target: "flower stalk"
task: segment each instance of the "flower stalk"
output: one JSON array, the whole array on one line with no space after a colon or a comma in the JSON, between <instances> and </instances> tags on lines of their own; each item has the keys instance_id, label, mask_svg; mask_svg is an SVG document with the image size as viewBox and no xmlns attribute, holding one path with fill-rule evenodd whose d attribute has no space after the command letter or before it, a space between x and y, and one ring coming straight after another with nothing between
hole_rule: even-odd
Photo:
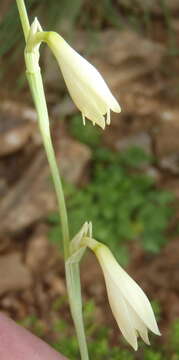
<instances>
[{"instance_id":1,"label":"flower stalk","mask_svg":"<svg viewBox=\"0 0 179 360\"><path fill-rule=\"evenodd\" d=\"M45 149L51 172L53 180L56 193L61 223L62 229L64 251L65 260L69 255L69 231L67 214L66 207L62 185L61 179L56 161L55 155L51 139L48 113L45 96L42 79L41 72L39 65L39 56L38 49L29 52L26 47L25 53L26 71L27 77L33 98L37 112L40 131L42 136L43 144Z\"/></svg>"},{"instance_id":2,"label":"flower stalk","mask_svg":"<svg viewBox=\"0 0 179 360\"><path fill-rule=\"evenodd\" d=\"M82 311L81 289L79 271L79 265L77 260L74 264L68 263L68 261L70 254L69 244L70 242L68 220L66 207L62 184L60 175L56 160L50 133L49 118L41 73L39 65L39 44L32 46L33 47L28 46L28 41L30 44L30 38L37 32L42 33L40 25L36 19L30 28L30 26L24 2L24 0L16 0L23 29L26 42L25 54L26 72L27 77L38 116L38 121L41 134L53 181L56 194L62 230L63 239L64 255L66 264L66 273L67 287L70 304L70 307L76 330L82 360L87 360L89 359L83 322Z\"/></svg>"},{"instance_id":3,"label":"flower stalk","mask_svg":"<svg viewBox=\"0 0 179 360\"><path fill-rule=\"evenodd\" d=\"M27 42L28 37L30 29L30 25L26 9L25 5L24 0L18 0L16 1L20 17L20 19L22 26L24 34L25 40Z\"/></svg>"}]
</instances>

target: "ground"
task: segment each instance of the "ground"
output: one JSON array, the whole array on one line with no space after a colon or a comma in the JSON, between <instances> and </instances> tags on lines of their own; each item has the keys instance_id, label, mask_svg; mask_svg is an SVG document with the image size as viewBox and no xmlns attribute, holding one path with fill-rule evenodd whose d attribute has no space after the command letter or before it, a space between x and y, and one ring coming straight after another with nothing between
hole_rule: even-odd
<instances>
[{"instance_id":1,"label":"ground","mask_svg":"<svg viewBox=\"0 0 179 360\"><path fill-rule=\"evenodd\" d=\"M80 52L85 53L89 60L97 66L104 76L113 92L121 103L122 113L112 116L112 124L100 136L100 140L97 146L104 146L116 152L124 151L132 146L137 146L154 159L150 165L144 166L141 171L153 178L156 188L172 191L176 197L171 206L175 211L165 232L167 242L158 253L152 254L145 251L136 239L126 244L131 255L127 270L146 292L149 297L160 304L160 320L159 325L163 336L158 340L159 344L164 344L169 340L171 326L179 317L179 308L178 304L179 294L178 279L179 247L177 224L179 215L177 202L179 197L178 185L179 163L178 81L179 77L177 33L179 20L174 14L167 31L165 19L156 8L150 24L150 36L141 33L128 26L120 31L107 23L98 31L93 44L85 29L78 29L73 44ZM0 236L0 308L18 321L24 323L34 330L34 322L25 320L33 315L40 323L43 338L51 343L55 342L56 333L52 331L57 314L70 324L69 332L73 333L72 323L67 303L62 250L48 239L51 225L48 219L49 215L56 211L56 203L48 167L37 124L36 114L26 85L14 92L16 71L11 72L12 64L10 64L7 79L0 91L1 102L0 108L0 193L2 198L0 206L1 225ZM78 115L77 110L70 101L63 82L49 54L45 52L43 64L48 103L51 117L51 127L58 163L66 181L81 188L92 181L91 170L93 166L93 146L80 141L71 129L71 121ZM99 324L112 328L111 343L117 345L119 341L119 333L107 303L105 287L100 268L95 258L89 252L82 264L82 284L85 303L93 299L96 305L95 318ZM129 10L119 2L124 18ZM15 66L18 75L21 71L18 62ZM87 52L91 45L92 51Z\"/></svg>"}]
</instances>

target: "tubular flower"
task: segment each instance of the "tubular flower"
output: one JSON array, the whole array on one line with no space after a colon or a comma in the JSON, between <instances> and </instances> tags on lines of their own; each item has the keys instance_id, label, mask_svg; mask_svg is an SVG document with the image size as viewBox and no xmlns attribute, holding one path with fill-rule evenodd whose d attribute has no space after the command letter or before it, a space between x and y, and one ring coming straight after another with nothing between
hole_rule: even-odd
<instances>
[{"instance_id":1,"label":"tubular flower","mask_svg":"<svg viewBox=\"0 0 179 360\"><path fill-rule=\"evenodd\" d=\"M148 329L158 336L160 334L152 308L148 299L144 292L138 285L122 268L117 262L108 247L100 243L93 239L88 239L88 245L94 252L98 259L103 271L109 301L112 312L123 335L130 345L137 351L138 346L137 339L139 334L144 342L149 345L150 343L148 337Z\"/></svg>"},{"instance_id":2,"label":"tubular flower","mask_svg":"<svg viewBox=\"0 0 179 360\"><path fill-rule=\"evenodd\" d=\"M110 110L118 113L121 111L120 106L100 74L93 65L92 65L72 48L68 44L61 36L54 32L48 32L46 35L45 40L55 56L60 67L69 92L74 102L81 112L82 114L83 122L85 125L85 118L86 118L92 121L94 125L96 124L104 129L106 124L110 125Z\"/></svg>"}]
</instances>

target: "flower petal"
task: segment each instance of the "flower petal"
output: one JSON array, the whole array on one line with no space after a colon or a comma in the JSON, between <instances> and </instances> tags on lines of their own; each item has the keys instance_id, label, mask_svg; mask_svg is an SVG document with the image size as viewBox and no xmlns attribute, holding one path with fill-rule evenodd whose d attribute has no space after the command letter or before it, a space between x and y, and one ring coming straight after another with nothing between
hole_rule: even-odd
<instances>
[{"instance_id":1,"label":"flower petal","mask_svg":"<svg viewBox=\"0 0 179 360\"><path fill-rule=\"evenodd\" d=\"M48 44L52 50L60 66L67 86L72 98L77 106L83 113L91 111L91 104L95 103L97 108L101 115L107 114L108 109L111 109L115 112L120 112L121 110L119 105L116 99L112 94L104 80L96 68L92 65L72 48L68 44L63 38L54 32L50 32L47 39ZM92 121L94 120L90 118Z\"/></svg>"},{"instance_id":2,"label":"flower petal","mask_svg":"<svg viewBox=\"0 0 179 360\"><path fill-rule=\"evenodd\" d=\"M112 94L103 78L96 68L91 64L83 57L79 54L65 42L64 48L60 50L60 54L58 57L60 66L64 69L67 65L67 59L69 60L68 69L70 68L81 80L85 84L90 88L97 97L103 98L110 108L115 112L120 112L121 110L120 106L115 98Z\"/></svg>"},{"instance_id":3,"label":"flower petal","mask_svg":"<svg viewBox=\"0 0 179 360\"><path fill-rule=\"evenodd\" d=\"M123 296L130 305L134 310L138 316L151 331L157 335L161 335L160 334L155 318L152 308L149 301L147 297L143 291L138 285L122 268L117 262L113 256L111 252L105 245L97 247L96 254L98 258L103 269L103 273L109 273L115 284L120 290Z\"/></svg>"},{"instance_id":4,"label":"flower petal","mask_svg":"<svg viewBox=\"0 0 179 360\"><path fill-rule=\"evenodd\" d=\"M72 98L77 107L81 110L82 114L90 120L96 123L101 127L104 129L105 125L105 120L103 116L103 114L107 112L107 108L106 104L101 101L100 103L97 103L97 98L86 88L82 82L81 83L77 77L75 81L75 75L73 79L73 73L68 73L66 67L63 71L63 67L62 69L63 73L65 82L66 82L67 87Z\"/></svg>"},{"instance_id":5,"label":"flower petal","mask_svg":"<svg viewBox=\"0 0 179 360\"><path fill-rule=\"evenodd\" d=\"M137 350L138 346L137 341L137 334L133 325L133 321L132 323L131 318L130 310L127 305L125 300L122 295L122 294L113 281L110 276L109 277L107 273L104 273L105 280L108 296L108 297L112 312L123 335L127 341L134 349L135 350Z\"/></svg>"},{"instance_id":6,"label":"flower petal","mask_svg":"<svg viewBox=\"0 0 179 360\"><path fill-rule=\"evenodd\" d=\"M150 344L148 336L148 331L146 326L134 310L129 304L130 303L127 303L128 311L130 312L130 316L133 323L134 328L135 328L143 340L147 345L151 345Z\"/></svg>"}]
</instances>

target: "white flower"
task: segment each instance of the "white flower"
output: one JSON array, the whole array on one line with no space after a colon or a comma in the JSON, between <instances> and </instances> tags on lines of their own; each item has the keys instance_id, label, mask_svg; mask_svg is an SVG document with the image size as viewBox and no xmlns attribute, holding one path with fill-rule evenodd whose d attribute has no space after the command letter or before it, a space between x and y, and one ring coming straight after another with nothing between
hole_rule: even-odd
<instances>
[{"instance_id":1,"label":"white flower","mask_svg":"<svg viewBox=\"0 0 179 360\"><path fill-rule=\"evenodd\" d=\"M136 351L138 347L137 339L139 334L146 344L150 344L148 337L148 329L158 336L160 333L152 308L148 299L144 292L138 285L117 262L108 247L92 238L92 224L86 222L71 242L70 246L71 252L70 262L79 261L83 255L86 247L89 247L96 255L102 268L105 280L108 297L112 312L122 333L125 338Z\"/></svg>"},{"instance_id":2,"label":"white flower","mask_svg":"<svg viewBox=\"0 0 179 360\"><path fill-rule=\"evenodd\" d=\"M148 337L148 329L157 335L160 335L153 311L149 301L143 290L138 285L122 268L116 261L108 247L100 243L93 239L88 239L88 245L95 253L99 261L102 268L105 280L109 302L114 316L121 331L124 337L136 351L138 347L137 338L139 334L146 344L150 344Z\"/></svg>"},{"instance_id":3,"label":"white flower","mask_svg":"<svg viewBox=\"0 0 179 360\"><path fill-rule=\"evenodd\" d=\"M65 81L70 94L74 102L81 112L82 114L84 125L85 123L85 117L92 121L94 125L97 124L104 129L106 123L110 125L110 110L117 112L121 111L119 104L112 94L107 85L100 74L93 65L92 65L80 55L71 47L68 44L61 36L54 32L47 32L45 38L45 39L55 56L61 69ZM106 113L106 121L104 116Z\"/></svg>"}]
</instances>

